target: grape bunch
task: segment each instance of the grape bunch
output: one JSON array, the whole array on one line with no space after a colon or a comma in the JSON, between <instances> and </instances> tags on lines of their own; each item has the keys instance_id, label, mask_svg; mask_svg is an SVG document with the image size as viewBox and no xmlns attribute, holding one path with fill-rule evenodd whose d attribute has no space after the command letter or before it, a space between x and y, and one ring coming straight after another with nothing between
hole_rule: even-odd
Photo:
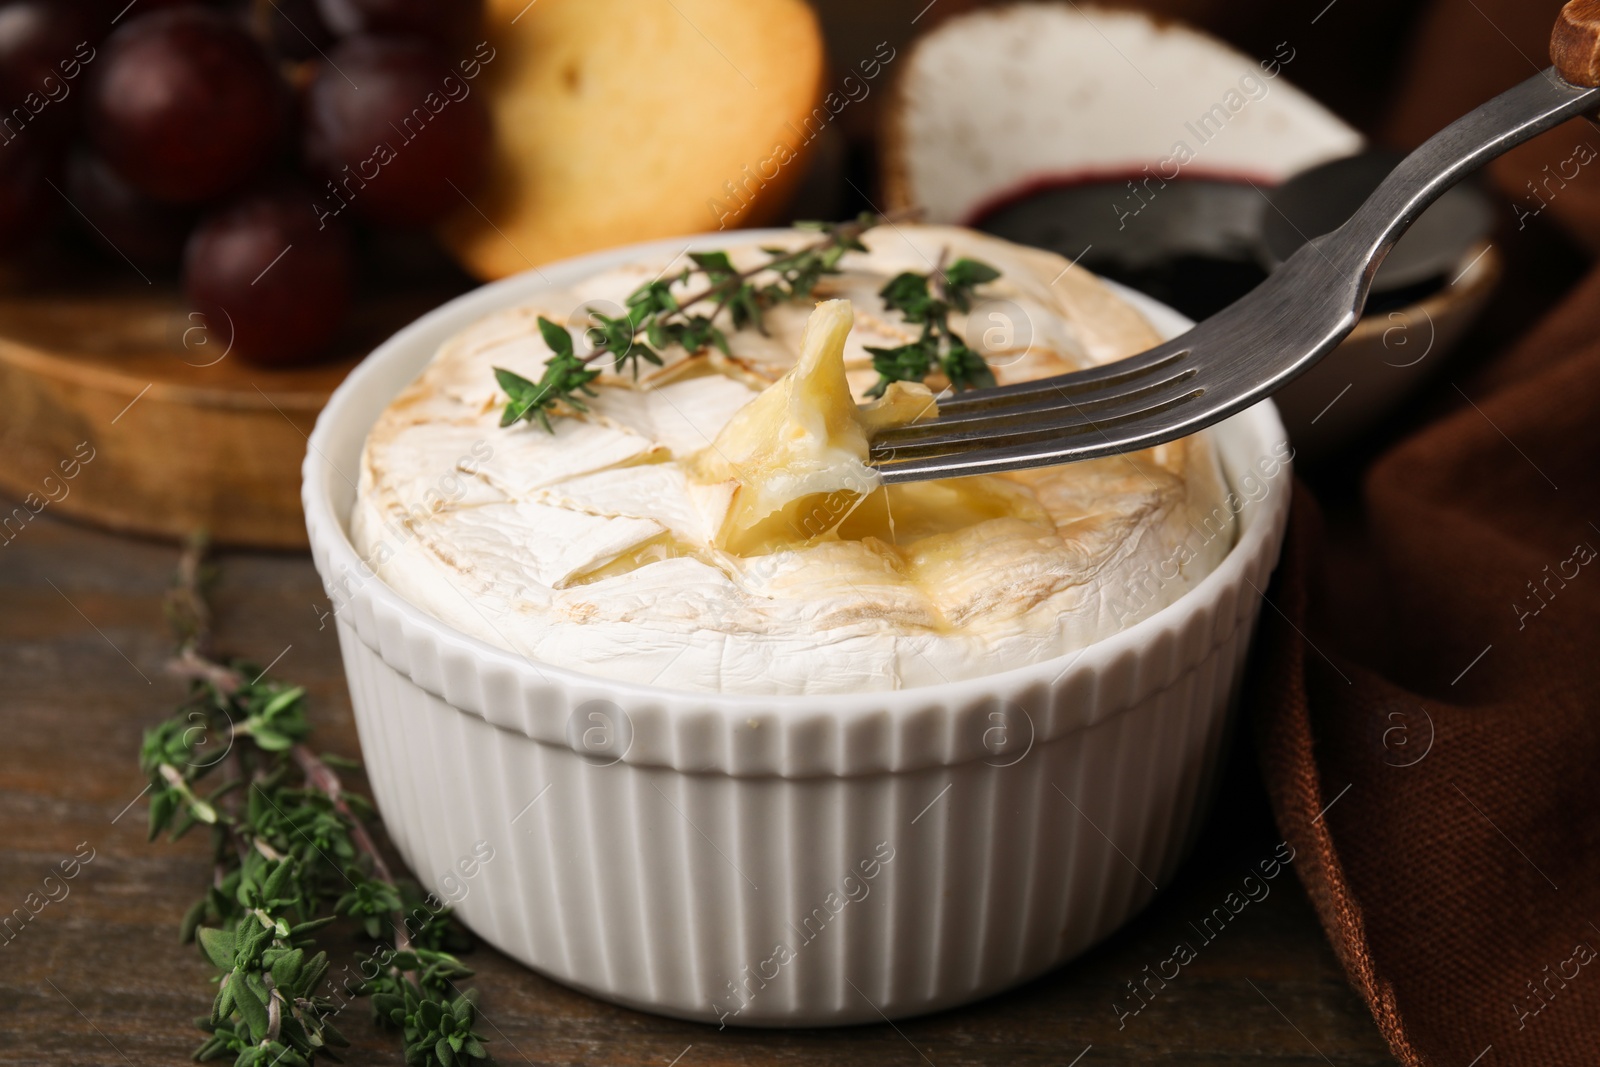
<instances>
[{"instance_id":1,"label":"grape bunch","mask_svg":"<svg viewBox=\"0 0 1600 1067\"><path fill-rule=\"evenodd\" d=\"M481 39L481 0L0 0L0 258L17 258L58 232L57 223L74 225L115 262L125 261L146 279L178 272L188 300L212 334L242 357L261 364L302 364L324 353L348 312L363 248L380 241L383 231L422 232L465 201L485 177L491 143L490 117L475 81L495 54Z\"/></svg>"}]
</instances>

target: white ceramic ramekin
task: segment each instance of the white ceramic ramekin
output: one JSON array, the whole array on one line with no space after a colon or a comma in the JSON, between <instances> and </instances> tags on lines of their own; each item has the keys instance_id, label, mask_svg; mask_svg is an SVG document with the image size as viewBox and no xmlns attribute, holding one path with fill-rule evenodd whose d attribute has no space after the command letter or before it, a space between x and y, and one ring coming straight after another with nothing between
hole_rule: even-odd
<instances>
[{"instance_id":1,"label":"white ceramic ramekin","mask_svg":"<svg viewBox=\"0 0 1600 1067\"><path fill-rule=\"evenodd\" d=\"M1177 602L1106 640L1068 656L988 677L896 692L773 698L682 692L611 681L529 661L454 630L401 599L361 562L347 535L363 438L381 411L449 336L490 312L624 261L676 255L681 240L612 251L556 264L476 290L420 319L375 351L336 392L318 422L305 459L303 497L314 560L332 599L365 761L389 834L413 871L487 941L545 975L611 1001L686 1018L740 1025L826 1025L911 1015L966 1002L1016 984L1078 954L1144 907L1187 855L1205 813L1258 609L1281 543L1290 493L1283 425L1266 402L1214 430L1241 508L1239 540L1219 568ZM1164 331L1181 332L1186 320L1145 298L1128 294ZM750 231L703 237L702 248L763 239Z\"/></svg>"}]
</instances>

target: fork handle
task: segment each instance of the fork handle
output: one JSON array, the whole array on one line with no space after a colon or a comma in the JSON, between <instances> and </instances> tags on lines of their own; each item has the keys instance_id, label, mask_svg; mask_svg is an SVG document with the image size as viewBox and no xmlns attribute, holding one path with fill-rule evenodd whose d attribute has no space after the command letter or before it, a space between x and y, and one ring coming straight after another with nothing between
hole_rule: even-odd
<instances>
[{"instance_id":1,"label":"fork handle","mask_svg":"<svg viewBox=\"0 0 1600 1067\"><path fill-rule=\"evenodd\" d=\"M1552 34L1550 50L1552 61L1562 78L1575 85L1592 88L1600 86L1600 0L1570 0L1560 12Z\"/></svg>"}]
</instances>

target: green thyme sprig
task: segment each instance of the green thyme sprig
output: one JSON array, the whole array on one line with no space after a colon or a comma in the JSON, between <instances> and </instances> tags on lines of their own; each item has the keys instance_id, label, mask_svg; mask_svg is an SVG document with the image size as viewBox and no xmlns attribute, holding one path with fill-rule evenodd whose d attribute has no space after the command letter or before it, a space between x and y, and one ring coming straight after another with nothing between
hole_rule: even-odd
<instances>
[{"instance_id":1,"label":"green thyme sprig","mask_svg":"<svg viewBox=\"0 0 1600 1067\"><path fill-rule=\"evenodd\" d=\"M768 261L747 270L738 270L724 251L690 253L691 267L636 288L627 298L625 314L613 317L591 312L596 324L584 332L590 351L579 357L568 330L544 317L538 319L539 330L553 353L538 383L497 366L496 379L509 398L499 425L509 426L521 421L535 421L551 432L550 415L588 411L584 398L597 395L588 386L601 372L591 366L609 355L613 371L631 370L636 379L641 361L661 367L664 351L675 346L693 354L714 348L730 356L728 337L719 323L724 317L735 331L753 327L764 332L763 313L772 306L809 297L822 276L837 274L842 257L849 251L866 251L860 235L879 223L880 217L868 213L846 223L798 222L796 228L824 233L822 239L798 249L764 248ZM672 289L702 276L706 286L685 297L676 297Z\"/></svg>"},{"instance_id":2,"label":"green thyme sprig","mask_svg":"<svg viewBox=\"0 0 1600 1067\"><path fill-rule=\"evenodd\" d=\"M626 314L613 317L591 312L596 324L584 331L590 350L580 357L568 329L541 316L537 326L552 353L537 383L504 368L494 367L497 382L509 398L499 423L502 427L533 420L552 433L551 415L588 412L585 398L599 395L589 385L602 373L592 365L609 355L614 372L630 369L636 379L642 362L663 366L662 352L675 346L693 354L713 348L731 356L727 334L718 323L724 316L735 331L752 327L764 333L763 314L774 305L808 298L822 277L839 273L842 257L849 251L868 251L860 237L887 219L868 212L847 223L796 222L795 228L823 232L823 239L798 249L764 248L768 261L741 272L722 251L690 253L691 267L639 287L626 298ZM969 348L947 325L950 310L969 311L977 286L1001 277L999 270L979 261L963 257L927 275L907 271L893 278L880 293L887 307L923 328L918 341L892 349L870 348L880 379L867 394L879 397L893 380L921 381L938 368L956 389L994 385L995 379L980 354ZM700 275L706 279L704 288L680 299L672 291Z\"/></svg>"},{"instance_id":3,"label":"green thyme sprig","mask_svg":"<svg viewBox=\"0 0 1600 1067\"><path fill-rule=\"evenodd\" d=\"M588 385L602 373L576 355L573 340L566 328L542 316L538 320L538 328L553 354L546 362L543 375L537 383L504 368L494 367L496 380L509 399L500 421L500 427L507 427L519 421L536 421L548 432L554 432L549 419L550 414L560 412L562 406L580 412L587 412L588 408L582 397L598 395Z\"/></svg>"},{"instance_id":4,"label":"green thyme sprig","mask_svg":"<svg viewBox=\"0 0 1600 1067\"><path fill-rule=\"evenodd\" d=\"M251 663L213 658L208 648L210 615L205 599L204 541L196 539L185 552L168 603L168 617L181 642L172 668L192 681L190 696L174 715L145 732L139 763L150 782L149 834L177 839L200 824L212 831L212 884L185 914L180 931L218 970L218 988L209 1014L195 1021L206 1037L193 1056L203 1062L231 1057L236 1067L301 1067L339 1059L336 1050L349 1044L333 1022L355 997L369 995L378 1024L398 1031L406 1064L421 1067L474 1067L493 1063L475 1031L476 1001L454 983L472 974L452 953L470 945L444 908L429 902L414 883L394 877L364 824L373 814L369 801L346 791L334 767L342 762L310 751L305 690L268 677ZM313 935L340 919L376 943L333 981L331 959Z\"/></svg>"},{"instance_id":5,"label":"green thyme sprig","mask_svg":"<svg viewBox=\"0 0 1600 1067\"><path fill-rule=\"evenodd\" d=\"M879 398L893 381L921 382L937 369L943 373L955 390L995 386L995 379L983 357L948 327L948 317L951 311L969 312L978 286L1000 278L1000 272L984 262L961 257L945 268L942 261L931 276L907 271L894 276L879 293L888 309L899 311L906 322L923 326L919 339L894 348L867 347L880 378L866 395Z\"/></svg>"}]
</instances>

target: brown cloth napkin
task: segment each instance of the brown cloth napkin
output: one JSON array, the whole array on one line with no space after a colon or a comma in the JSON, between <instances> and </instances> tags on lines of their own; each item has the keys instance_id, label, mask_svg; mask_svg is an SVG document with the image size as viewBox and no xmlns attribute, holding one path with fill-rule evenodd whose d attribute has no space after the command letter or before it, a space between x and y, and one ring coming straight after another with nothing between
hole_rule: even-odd
<instances>
[{"instance_id":1,"label":"brown cloth napkin","mask_svg":"<svg viewBox=\"0 0 1600 1067\"><path fill-rule=\"evenodd\" d=\"M1279 825L1301 858L1295 864L1339 956L1401 1063L1432 1066L1600 1065L1600 512L1600 270L1572 284L1556 306L1477 372L1442 368L1424 400L1445 412L1378 456L1364 472L1354 507L1330 501L1329 520L1304 486L1296 494L1289 540L1263 616L1253 703L1263 769ZM1547 63L1546 41L1558 4L1508 0L1439 0L1418 19L1414 51L1381 134L1406 147ZM1600 151L1600 129L1575 121L1500 161L1491 173L1502 194L1526 209L1537 205L1525 185L1584 143ZM1538 226L1558 225L1577 242L1600 249L1600 159L1547 200ZM1497 240L1525 284L1508 288L1498 313L1513 322L1538 284L1547 250L1509 205Z\"/></svg>"}]
</instances>

